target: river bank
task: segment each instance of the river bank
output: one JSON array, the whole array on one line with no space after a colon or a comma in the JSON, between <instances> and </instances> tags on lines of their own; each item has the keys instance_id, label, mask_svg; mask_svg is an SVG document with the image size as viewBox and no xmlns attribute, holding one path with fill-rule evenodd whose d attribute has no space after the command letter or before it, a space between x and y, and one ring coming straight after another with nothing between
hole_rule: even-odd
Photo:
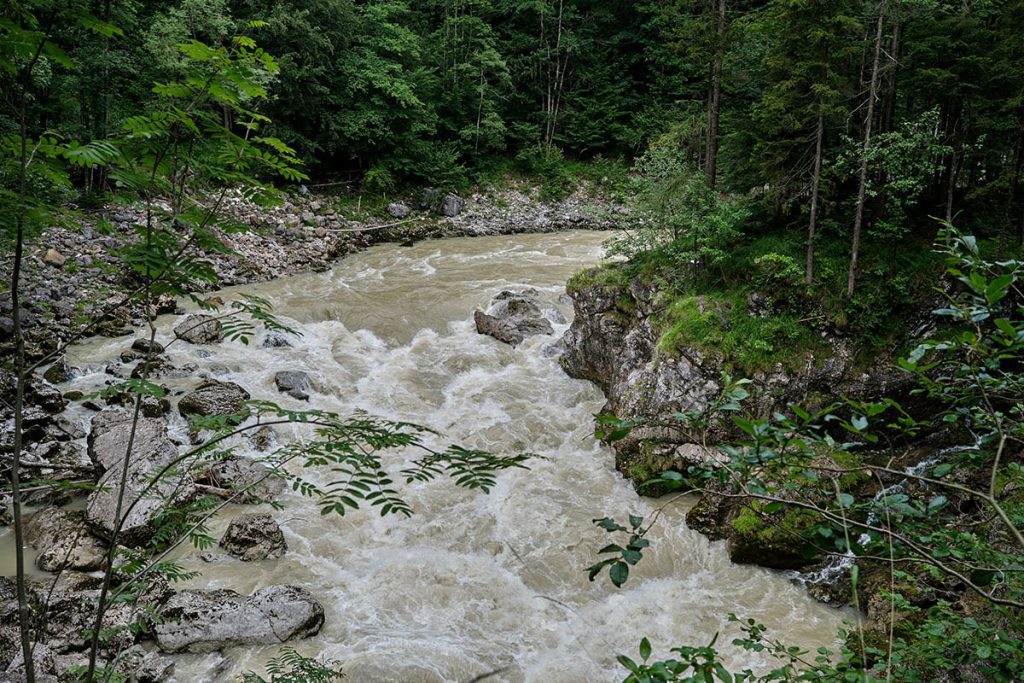
<instances>
[{"instance_id":1,"label":"river bank","mask_svg":"<svg viewBox=\"0 0 1024 683\"><path fill-rule=\"evenodd\" d=\"M279 206L259 207L237 192L228 191L220 202L221 211L237 223L238 231L216 233L226 250L195 251L190 254L212 269L217 278L204 289L265 281L291 274L324 271L338 258L384 242L412 242L430 238L548 232L570 229L609 229L626 210L612 200L592 196L583 185L563 200L545 203L539 199L539 189L529 182L511 180L502 188L475 192L463 197L442 194L438 203L429 195L393 202L373 213L356 210L350 199L307 191L288 194ZM138 286L138 281L119 264L117 253L138 237L135 226L146 223L142 207L111 207L103 211L80 213L72 223L51 226L36 239L23 260L22 295L27 357L31 360L41 359L92 322L89 333L116 337L145 322L144 312L138 303L123 303L126 294ZM13 324L10 291L0 291L0 356L11 355ZM167 298L157 301L153 313L173 312L175 303ZM0 263L0 282L9 283L11 262Z\"/></svg>"}]
</instances>

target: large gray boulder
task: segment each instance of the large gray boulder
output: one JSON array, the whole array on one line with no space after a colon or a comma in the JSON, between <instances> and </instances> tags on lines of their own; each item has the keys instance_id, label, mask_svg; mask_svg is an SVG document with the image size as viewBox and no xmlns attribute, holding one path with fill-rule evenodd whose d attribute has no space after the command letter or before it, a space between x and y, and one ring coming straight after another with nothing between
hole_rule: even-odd
<instances>
[{"instance_id":1,"label":"large gray boulder","mask_svg":"<svg viewBox=\"0 0 1024 683\"><path fill-rule=\"evenodd\" d=\"M223 332L220 322L212 316L204 314L190 314L172 330L176 337L192 344L210 344L217 343L223 340Z\"/></svg>"},{"instance_id":2,"label":"large gray boulder","mask_svg":"<svg viewBox=\"0 0 1024 683\"><path fill-rule=\"evenodd\" d=\"M275 374L274 380L276 387L280 392L285 393L299 400L309 400L310 382L309 378L306 373L299 371L280 371Z\"/></svg>"},{"instance_id":3,"label":"large gray boulder","mask_svg":"<svg viewBox=\"0 0 1024 683\"><path fill-rule=\"evenodd\" d=\"M307 590L289 585L272 585L257 591L247 598L231 590L188 590L177 593L164 604L154 635L160 650L170 653L184 652L203 653L234 646L275 644L316 635L324 623L324 609Z\"/></svg>"},{"instance_id":4,"label":"large gray boulder","mask_svg":"<svg viewBox=\"0 0 1024 683\"><path fill-rule=\"evenodd\" d=\"M117 542L130 546L141 545L152 538L156 530L152 523L165 506L182 503L195 496L195 484L188 475L169 472L178 456L177 447L167 434L167 425L162 419L140 418L135 426L134 439L128 461L122 512L123 520ZM124 461L132 429L132 416L124 410L106 410L94 416L88 442L89 454L104 472L98 483L98 489L89 496L86 509L86 518L95 532L107 539L112 537L117 526L116 512Z\"/></svg>"},{"instance_id":5,"label":"large gray boulder","mask_svg":"<svg viewBox=\"0 0 1024 683\"><path fill-rule=\"evenodd\" d=\"M234 383L215 380L207 380L201 384L193 391L181 398L178 405L179 412L182 416L197 415L201 416L220 415L233 415L241 410L245 401L250 398L250 394L242 387Z\"/></svg>"},{"instance_id":6,"label":"large gray boulder","mask_svg":"<svg viewBox=\"0 0 1024 683\"><path fill-rule=\"evenodd\" d=\"M513 346L517 346L527 337L541 334L550 336L555 330L541 309L534 290L527 290L522 292L504 291L493 300L487 312L477 310L474 315L477 331Z\"/></svg>"},{"instance_id":7,"label":"large gray boulder","mask_svg":"<svg viewBox=\"0 0 1024 683\"><path fill-rule=\"evenodd\" d=\"M281 558L287 550L287 543L280 527L270 514L262 513L245 513L233 518L219 543L220 547L230 554L244 561L252 561Z\"/></svg>"},{"instance_id":8,"label":"large gray boulder","mask_svg":"<svg viewBox=\"0 0 1024 683\"><path fill-rule=\"evenodd\" d=\"M53 572L65 569L84 571L92 571L102 569L106 563L106 548L103 542L92 534L88 528L84 511L53 507L42 510L31 517L26 525L25 533L29 544L37 550L36 565L41 570Z\"/></svg>"}]
</instances>

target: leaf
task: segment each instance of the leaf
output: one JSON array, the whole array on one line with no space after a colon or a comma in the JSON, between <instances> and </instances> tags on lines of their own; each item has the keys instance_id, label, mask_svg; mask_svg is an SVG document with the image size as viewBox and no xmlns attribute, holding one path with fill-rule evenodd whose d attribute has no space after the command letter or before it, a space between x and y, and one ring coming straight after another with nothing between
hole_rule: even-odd
<instances>
[{"instance_id":1,"label":"leaf","mask_svg":"<svg viewBox=\"0 0 1024 683\"><path fill-rule=\"evenodd\" d=\"M840 492L837 496L839 504L843 508L848 509L853 505L855 500L853 496L849 494L844 492Z\"/></svg>"},{"instance_id":2,"label":"leaf","mask_svg":"<svg viewBox=\"0 0 1024 683\"><path fill-rule=\"evenodd\" d=\"M644 661L648 660L652 652L652 648L648 638L644 637L640 642L639 651L641 657Z\"/></svg>"},{"instance_id":3,"label":"leaf","mask_svg":"<svg viewBox=\"0 0 1024 683\"><path fill-rule=\"evenodd\" d=\"M634 673L639 673L639 667L633 660L628 657L624 655L618 655L616 659L623 667L630 671Z\"/></svg>"},{"instance_id":4,"label":"leaf","mask_svg":"<svg viewBox=\"0 0 1024 683\"><path fill-rule=\"evenodd\" d=\"M609 571L609 576L612 582L616 587L620 587L627 581L629 573L629 567L625 562L619 561L612 565Z\"/></svg>"}]
</instances>

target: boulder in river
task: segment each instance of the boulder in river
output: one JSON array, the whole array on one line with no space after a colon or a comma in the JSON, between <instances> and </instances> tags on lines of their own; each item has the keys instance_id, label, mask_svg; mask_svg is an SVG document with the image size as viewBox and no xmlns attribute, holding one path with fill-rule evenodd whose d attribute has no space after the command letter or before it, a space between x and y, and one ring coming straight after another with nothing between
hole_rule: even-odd
<instances>
[{"instance_id":1,"label":"boulder in river","mask_svg":"<svg viewBox=\"0 0 1024 683\"><path fill-rule=\"evenodd\" d=\"M146 360L141 360L132 368L131 377L138 379L145 377L151 380L169 378L181 378L193 376L198 372L198 367L193 363L186 363L181 366L174 365L164 357L159 356Z\"/></svg>"},{"instance_id":2,"label":"boulder in river","mask_svg":"<svg viewBox=\"0 0 1024 683\"><path fill-rule=\"evenodd\" d=\"M204 314L193 314L188 316L173 329L176 337L192 344L209 344L218 343L223 340L223 332L220 322L212 316Z\"/></svg>"},{"instance_id":3,"label":"boulder in river","mask_svg":"<svg viewBox=\"0 0 1024 683\"><path fill-rule=\"evenodd\" d=\"M101 569L105 566L106 554L105 545L89 531L83 511L51 507L34 514L26 525L26 537L31 546L38 551L35 564L40 570L53 572L66 569L82 571L92 571Z\"/></svg>"},{"instance_id":4,"label":"boulder in river","mask_svg":"<svg viewBox=\"0 0 1024 683\"><path fill-rule=\"evenodd\" d=\"M477 331L514 346L520 344L525 338L539 334L550 335L554 333L554 328L541 309L535 295L535 290L527 290L522 292L503 291L494 300L486 313L478 310L474 315Z\"/></svg>"},{"instance_id":5,"label":"boulder in river","mask_svg":"<svg viewBox=\"0 0 1024 683\"><path fill-rule=\"evenodd\" d=\"M155 638L162 651L172 653L182 652L205 653L233 646L274 644L311 636L318 633L324 622L324 609L307 590L299 587L287 585L272 585L257 591L247 598L231 590L186 590L175 594L163 605L160 622L155 626Z\"/></svg>"},{"instance_id":6,"label":"boulder in river","mask_svg":"<svg viewBox=\"0 0 1024 683\"><path fill-rule=\"evenodd\" d=\"M72 379L72 370L66 361L65 357L62 355L44 372L43 376L46 381L52 384L58 384Z\"/></svg>"},{"instance_id":7,"label":"boulder in river","mask_svg":"<svg viewBox=\"0 0 1024 683\"><path fill-rule=\"evenodd\" d=\"M178 408L181 415L187 417L191 415L207 416L216 415L233 415L239 412L243 407L244 402L250 398L250 393L236 383L214 380L206 380L194 390L180 399Z\"/></svg>"},{"instance_id":8,"label":"boulder in river","mask_svg":"<svg viewBox=\"0 0 1024 683\"><path fill-rule=\"evenodd\" d=\"M285 393L299 400L309 400L310 381L307 374L300 371L280 371L275 374L274 380L276 387L280 392Z\"/></svg>"},{"instance_id":9,"label":"boulder in river","mask_svg":"<svg viewBox=\"0 0 1024 683\"><path fill-rule=\"evenodd\" d=\"M161 474L178 458L178 449L167 433L167 425L162 419L139 418L134 428L134 438L128 464L124 503L122 509L123 520L117 542L130 546L142 545L155 534L154 520L166 506L190 499L195 493L194 481L187 474ZM98 482L99 488L89 496L86 511L87 519L95 531L105 538L111 538L117 525L116 514L120 480L127 448L132 432L132 415L121 410L106 410L94 416L88 442L90 456L105 472ZM151 485L154 476L161 475L160 481Z\"/></svg>"},{"instance_id":10,"label":"boulder in river","mask_svg":"<svg viewBox=\"0 0 1024 683\"><path fill-rule=\"evenodd\" d=\"M280 527L270 514L262 513L245 513L233 518L218 545L228 553L244 561L251 561L281 558L287 550L287 543Z\"/></svg>"},{"instance_id":11,"label":"boulder in river","mask_svg":"<svg viewBox=\"0 0 1024 683\"><path fill-rule=\"evenodd\" d=\"M147 338L141 337L135 339L131 346L131 350L144 354L151 353L154 355L158 355L163 353L164 349L163 345L156 341L152 341Z\"/></svg>"},{"instance_id":12,"label":"boulder in river","mask_svg":"<svg viewBox=\"0 0 1024 683\"><path fill-rule=\"evenodd\" d=\"M291 347L291 344L287 336L283 332L277 331L268 331L263 339L262 344L263 348L272 348Z\"/></svg>"}]
</instances>

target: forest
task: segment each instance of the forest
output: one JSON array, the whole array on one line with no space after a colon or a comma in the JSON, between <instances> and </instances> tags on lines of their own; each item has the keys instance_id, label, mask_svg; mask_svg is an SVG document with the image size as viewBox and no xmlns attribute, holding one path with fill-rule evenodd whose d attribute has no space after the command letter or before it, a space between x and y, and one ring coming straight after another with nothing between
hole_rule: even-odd
<instances>
[{"instance_id":1,"label":"forest","mask_svg":"<svg viewBox=\"0 0 1024 683\"><path fill-rule=\"evenodd\" d=\"M672 542L669 518L724 545L729 561L789 573L807 594L848 610L834 640L792 645L770 617L719 612L712 621L737 638L616 642L610 665L539 673L518 661L480 655L490 673L437 674L436 680L1017 681L1024 674L1024 2L1020 0L0 0L0 549L10 551L13 580L0 578L0 681L191 680L162 655L266 644L261 635L191 639L167 624L185 620L201 588L163 588L200 578L179 547L217 547L213 529L229 504L281 509L272 494L250 495L265 479L313 501L324 519L411 516L421 488L448 477L456 487L494 496L523 471L550 476L545 433L490 440L489 398L476 397L478 414L401 413L399 404L344 401L340 375L309 364L305 344L321 343L320 315L376 336L346 367L395 362L375 382L400 386L409 370L379 349L422 350L363 321L274 290L271 280L340 268L360 251L400 243L412 255L424 239L601 229L601 259L586 237L558 248L580 257L555 271L568 309L529 264L492 263L497 280L462 284L497 296L476 304L475 330L551 365L535 383L588 380L602 395L582 425L637 490L643 515L622 509L592 509L587 560L572 575L624 592ZM248 683L340 680L351 651L260 650L264 664L230 669ZM231 350L211 360L192 346L280 349L269 385L280 403L216 376L255 381ZM95 339L140 335L104 367L75 358ZM267 470L236 488L212 475L225 460L254 457ZM325 608L302 590L287 597L317 617L300 620L294 638L316 635ZM86 595L69 626L55 616L61 597ZM59 562L39 539L75 538ZM417 291L387 304L407 322ZM558 333L561 347L541 350L530 338ZM455 319L423 326L457 336ZM160 315L187 315L170 333ZM390 271L378 261L351 277Z\"/></svg>"}]
</instances>

